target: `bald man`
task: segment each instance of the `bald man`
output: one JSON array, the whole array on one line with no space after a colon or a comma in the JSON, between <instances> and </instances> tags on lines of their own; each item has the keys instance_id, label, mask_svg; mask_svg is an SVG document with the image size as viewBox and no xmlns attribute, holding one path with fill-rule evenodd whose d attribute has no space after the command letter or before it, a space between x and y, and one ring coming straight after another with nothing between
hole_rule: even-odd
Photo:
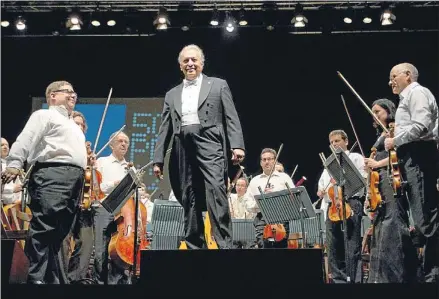
<instances>
[{"instance_id":1,"label":"bald man","mask_svg":"<svg viewBox=\"0 0 439 299\"><path fill-rule=\"evenodd\" d=\"M400 170L403 179L406 183L403 190L407 195L416 231L420 236L421 243L424 247L423 267L426 282L437 282L439 277L439 193L436 186L438 177L438 151L437 147L438 135L438 108L436 100L430 90L417 83L419 74L417 68L409 63L402 63L394 66L391 70L388 84L391 88L393 93L399 95L400 100L395 117L395 130L394 138L385 138L385 146L387 150L396 148Z\"/></svg>"}]
</instances>

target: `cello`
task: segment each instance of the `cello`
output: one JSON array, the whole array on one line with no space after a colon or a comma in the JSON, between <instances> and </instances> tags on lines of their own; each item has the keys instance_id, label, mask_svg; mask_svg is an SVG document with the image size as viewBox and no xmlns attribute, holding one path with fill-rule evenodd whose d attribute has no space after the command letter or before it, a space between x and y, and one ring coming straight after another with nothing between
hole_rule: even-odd
<instances>
[{"instance_id":1,"label":"cello","mask_svg":"<svg viewBox=\"0 0 439 299\"><path fill-rule=\"evenodd\" d=\"M120 214L115 217L115 221L117 226L117 231L112 234L108 249L110 258L122 269L128 269L134 265L134 245L138 246L139 249L136 254L136 268L132 270L136 275L140 275L140 262L141 250L148 249L150 244L147 238L146 228L147 218L147 210L145 206L137 200L139 209L138 218L137 234L135 231L136 203L135 203L134 197L129 198L122 208ZM132 161L127 165L127 169L133 166ZM135 235L137 235L137 239L135 239Z\"/></svg>"}]
</instances>

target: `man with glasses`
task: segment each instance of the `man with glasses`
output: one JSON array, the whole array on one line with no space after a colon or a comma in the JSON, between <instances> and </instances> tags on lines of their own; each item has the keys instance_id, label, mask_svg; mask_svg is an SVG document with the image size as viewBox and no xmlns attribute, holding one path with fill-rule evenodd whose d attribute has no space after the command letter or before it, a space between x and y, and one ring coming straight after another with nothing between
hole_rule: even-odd
<instances>
[{"instance_id":1,"label":"man with glasses","mask_svg":"<svg viewBox=\"0 0 439 299\"><path fill-rule=\"evenodd\" d=\"M253 177L250 183L248 192L252 195L249 200L246 201L246 208L248 212L257 213L254 222L256 233L256 240L258 248L272 247L279 248L287 248L287 238L286 238L280 242L267 242L263 237L264 228L266 224L259 207L254 197L256 195L260 195L259 187L266 193L280 191L286 189L286 182L292 188L295 186L290 177L286 173L274 170L269 182L268 179L273 168L276 155L276 151L270 148L266 148L262 150L260 157L260 163L263 173ZM283 224L287 230L287 237L288 235L288 223Z\"/></svg>"},{"instance_id":2,"label":"man with glasses","mask_svg":"<svg viewBox=\"0 0 439 299\"><path fill-rule=\"evenodd\" d=\"M398 94L400 99L395 118L395 133L394 138L385 138L385 150L396 148L401 174L406 183L403 187L409 201L411 213L417 233L419 234L421 243L424 247L423 267L426 282L437 282L439 277L439 194L436 187L438 176L438 151L437 147L438 135L438 107L434 96L429 90L418 83L418 70L412 64L402 63L392 67L389 84L394 94Z\"/></svg>"},{"instance_id":3,"label":"man with glasses","mask_svg":"<svg viewBox=\"0 0 439 299\"><path fill-rule=\"evenodd\" d=\"M25 248L25 252L29 260L28 282L34 284L59 284L68 283L63 263L62 244L67 235L70 231L79 203L84 180L84 171L86 167L87 157L84 133L71 117L76 101L77 96L69 82L63 81L57 81L50 84L46 90L46 99L50 109L41 109L33 113L10 150L9 156L6 158L7 168L2 174L2 183L8 183L16 178L25 161L35 165L29 178L28 189L31 200L30 207L33 216L30 222L29 235Z\"/></svg>"}]
</instances>

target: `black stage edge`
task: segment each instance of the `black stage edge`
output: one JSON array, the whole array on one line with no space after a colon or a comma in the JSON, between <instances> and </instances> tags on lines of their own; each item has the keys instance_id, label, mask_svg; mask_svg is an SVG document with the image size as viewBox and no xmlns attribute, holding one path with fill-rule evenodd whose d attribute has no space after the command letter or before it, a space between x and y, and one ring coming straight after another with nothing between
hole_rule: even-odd
<instances>
[{"instance_id":1,"label":"black stage edge","mask_svg":"<svg viewBox=\"0 0 439 299\"><path fill-rule=\"evenodd\" d=\"M1 299L30 298L59 299L107 299L111 298L128 299L134 298L139 299L159 299L163 298L184 299L225 299L241 299L252 298L287 299L299 297L322 299L342 298L363 299L437 299L439 295L437 284L408 285L400 284L344 284L340 285L330 284L324 285L320 284L316 285L309 284L303 285L292 282L287 285L277 284L277 274L249 273L243 269L242 275L254 277L250 285L242 285L237 289L229 288L229 279L217 280L217 286L208 293L203 293L197 289L196 283L179 290L174 290L179 296L165 296L159 293L154 293L145 285L122 285L112 286L90 285L31 285L25 284L1 285ZM174 282L185 275L183 270L162 278L162 285L166 289L174 289ZM207 272L204 281L210 278ZM258 295L254 296L255 290L259 290Z\"/></svg>"}]
</instances>

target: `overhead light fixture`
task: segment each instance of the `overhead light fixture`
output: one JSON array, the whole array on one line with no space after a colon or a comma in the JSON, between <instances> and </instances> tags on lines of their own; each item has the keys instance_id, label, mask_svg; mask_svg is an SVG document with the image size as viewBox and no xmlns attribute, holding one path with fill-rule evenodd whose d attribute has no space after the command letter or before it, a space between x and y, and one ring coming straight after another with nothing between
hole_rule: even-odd
<instances>
[{"instance_id":1,"label":"overhead light fixture","mask_svg":"<svg viewBox=\"0 0 439 299\"><path fill-rule=\"evenodd\" d=\"M6 21L1 21L1 26L4 27L8 27L10 25L9 21L5 20Z\"/></svg>"},{"instance_id":2,"label":"overhead light fixture","mask_svg":"<svg viewBox=\"0 0 439 299\"><path fill-rule=\"evenodd\" d=\"M116 21L112 19L107 21L107 25L111 27L116 25Z\"/></svg>"},{"instance_id":3,"label":"overhead light fixture","mask_svg":"<svg viewBox=\"0 0 439 299\"><path fill-rule=\"evenodd\" d=\"M219 24L219 13L217 9L215 8L212 13L212 17L210 23L213 26L218 26Z\"/></svg>"},{"instance_id":4,"label":"overhead light fixture","mask_svg":"<svg viewBox=\"0 0 439 299\"><path fill-rule=\"evenodd\" d=\"M244 8L241 8L239 14L239 24L240 26L244 26L248 25L248 22L246 18L245 17L245 12Z\"/></svg>"},{"instance_id":5,"label":"overhead light fixture","mask_svg":"<svg viewBox=\"0 0 439 299\"><path fill-rule=\"evenodd\" d=\"M396 17L388 7L387 9L385 9L381 15L380 22L381 20L381 25L385 26L390 25L392 25L396 19Z\"/></svg>"},{"instance_id":6,"label":"overhead light fixture","mask_svg":"<svg viewBox=\"0 0 439 299\"><path fill-rule=\"evenodd\" d=\"M352 7L348 7L348 9L346 11L344 19L343 18L344 23L349 24L353 23L354 11Z\"/></svg>"},{"instance_id":7,"label":"overhead light fixture","mask_svg":"<svg viewBox=\"0 0 439 299\"><path fill-rule=\"evenodd\" d=\"M68 18L66 22L66 28L73 31L76 30L80 30L83 23L78 13L72 13Z\"/></svg>"},{"instance_id":8,"label":"overhead light fixture","mask_svg":"<svg viewBox=\"0 0 439 299\"><path fill-rule=\"evenodd\" d=\"M292 24L297 28L305 27L308 22L308 20L303 14L303 6L299 4L297 4L295 8L295 12L294 16L291 21Z\"/></svg>"},{"instance_id":9,"label":"overhead light fixture","mask_svg":"<svg viewBox=\"0 0 439 299\"><path fill-rule=\"evenodd\" d=\"M153 23L157 30L166 30L170 24L169 17L166 8L162 7L160 7L156 18Z\"/></svg>"},{"instance_id":10,"label":"overhead light fixture","mask_svg":"<svg viewBox=\"0 0 439 299\"><path fill-rule=\"evenodd\" d=\"M15 24L16 28L21 31L26 29L26 21L20 16L19 16L16 21Z\"/></svg>"}]
</instances>

